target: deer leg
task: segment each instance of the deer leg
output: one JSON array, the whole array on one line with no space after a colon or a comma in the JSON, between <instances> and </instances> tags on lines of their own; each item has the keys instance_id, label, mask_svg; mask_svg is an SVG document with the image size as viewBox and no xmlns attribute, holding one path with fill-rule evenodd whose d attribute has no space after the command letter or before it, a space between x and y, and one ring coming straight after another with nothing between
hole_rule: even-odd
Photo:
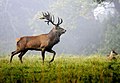
<instances>
[{"instance_id":1,"label":"deer leg","mask_svg":"<svg viewBox=\"0 0 120 83\"><path fill-rule=\"evenodd\" d=\"M56 52L52 50L51 50L47 52L53 53L53 56L49 63L53 62L54 60L54 58L56 54Z\"/></svg>"},{"instance_id":2,"label":"deer leg","mask_svg":"<svg viewBox=\"0 0 120 83\"><path fill-rule=\"evenodd\" d=\"M21 52L21 51L16 50L16 51L11 52L12 55L15 55Z\"/></svg>"},{"instance_id":3,"label":"deer leg","mask_svg":"<svg viewBox=\"0 0 120 83\"><path fill-rule=\"evenodd\" d=\"M22 59L23 55L29 50L24 50L26 51L22 51L18 56L21 62L22 63L23 63Z\"/></svg>"},{"instance_id":4,"label":"deer leg","mask_svg":"<svg viewBox=\"0 0 120 83\"><path fill-rule=\"evenodd\" d=\"M14 51L11 53L10 64L12 61L13 56L21 52L17 50L15 51Z\"/></svg>"},{"instance_id":5,"label":"deer leg","mask_svg":"<svg viewBox=\"0 0 120 83\"><path fill-rule=\"evenodd\" d=\"M44 64L45 52L45 50L43 50L41 51L43 63Z\"/></svg>"}]
</instances>

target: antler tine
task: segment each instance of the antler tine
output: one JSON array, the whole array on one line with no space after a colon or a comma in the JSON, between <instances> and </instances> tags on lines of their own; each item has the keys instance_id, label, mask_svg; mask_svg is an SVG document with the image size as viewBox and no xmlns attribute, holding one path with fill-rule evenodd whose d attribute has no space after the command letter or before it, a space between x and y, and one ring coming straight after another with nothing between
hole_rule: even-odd
<instances>
[{"instance_id":1,"label":"antler tine","mask_svg":"<svg viewBox=\"0 0 120 83\"><path fill-rule=\"evenodd\" d=\"M45 12L46 17L47 15L47 13Z\"/></svg>"},{"instance_id":2,"label":"antler tine","mask_svg":"<svg viewBox=\"0 0 120 83\"><path fill-rule=\"evenodd\" d=\"M51 15L49 20L52 22L52 17Z\"/></svg>"},{"instance_id":3,"label":"antler tine","mask_svg":"<svg viewBox=\"0 0 120 83\"><path fill-rule=\"evenodd\" d=\"M44 16L48 16L47 15L44 11Z\"/></svg>"},{"instance_id":4,"label":"antler tine","mask_svg":"<svg viewBox=\"0 0 120 83\"><path fill-rule=\"evenodd\" d=\"M60 22L60 20L58 16L58 21L57 26L59 26Z\"/></svg>"},{"instance_id":5,"label":"antler tine","mask_svg":"<svg viewBox=\"0 0 120 83\"><path fill-rule=\"evenodd\" d=\"M54 18L54 14L52 17L53 20L52 20L54 24L55 19Z\"/></svg>"},{"instance_id":6,"label":"antler tine","mask_svg":"<svg viewBox=\"0 0 120 83\"><path fill-rule=\"evenodd\" d=\"M50 14L47 10L47 15L51 16L50 15Z\"/></svg>"},{"instance_id":7,"label":"antler tine","mask_svg":"<svg viewBox=\"0 0 120 83\"><path fill-rule=\"evenodd\" d=\"M43 11L42 13L45 18L45 13Z\"/></svg>"},{"instance_id":8,"label":"antler tine","mask_svg":"<svg viewBox=\"0 0 120 83\"><path fill-rule=\"evenodd\" d=\"M57 25L55 24L54 23L54 16L50 16L50 21L53 25Z\"/></svg>"},{"instance_id":9,"label":"antler tine","mask_svg":"<svg viewBox=\"0 0 120 83\"><path fill-rule=\"evenodd\" d=\"M60 21L59 25L62 24L63 21L60 17Z\"/></svg>"},{"instance_id":10,"label":"antler tine","mask_svg":"<svg viewBox=\"0 0 120 83\"><path fill-rule=\"evenodd\" d=\"M43 17L44 15L44 13L42 12Z\"/></svg>"}]
</instances>

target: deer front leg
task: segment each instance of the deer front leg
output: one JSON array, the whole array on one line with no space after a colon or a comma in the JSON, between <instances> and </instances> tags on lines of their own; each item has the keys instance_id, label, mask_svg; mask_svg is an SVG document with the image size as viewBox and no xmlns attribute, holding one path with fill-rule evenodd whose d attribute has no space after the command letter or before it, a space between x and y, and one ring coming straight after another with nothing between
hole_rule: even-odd
<instances>
[{"instance_id":1,"label":"deer front leg","mask_svg":"<svg viewBox=\"0 0 120 83\"><path fill-rule=\"evenodd\" d=\"M54 58L56 54L56 52L52 50L51 50L47 52L53 53L53 56L49 63L53 62L54 60Z\"/></svg>"}]
</instances>

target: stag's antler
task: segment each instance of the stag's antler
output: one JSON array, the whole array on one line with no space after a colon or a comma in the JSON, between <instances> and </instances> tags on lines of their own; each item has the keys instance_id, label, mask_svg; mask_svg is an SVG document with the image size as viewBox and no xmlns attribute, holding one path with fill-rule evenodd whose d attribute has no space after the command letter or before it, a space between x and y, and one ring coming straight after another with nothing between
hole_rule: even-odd
<instances>
[{"instance_id":1,"label":"stag's antler","mask_svg":"<svg viewBox=\"0 0 120 83\"><path fill-rule=\"evenodd\" d=\"M63 20L62 19L58 17L58 23L55 25L60 26L58 25L62 24Z\"/></svg>"},{"instance_id":2,"label":"stag's antler","mask_svg":"<svg viewBox=\"0 0 120 83\"><path fill-rule=\"evenodd\" d=\"M57 25L55 24L54 23L54 16L51 16L49 12L45 13L42 12L43 15L44 16L39 19L46 19L45 23L46 22L47 22L48 26L50 21L53 25Z\"/></svg>"},{"instance_id":3,"label":"stag's antler","mask_svg":"<svg viewBox=\"0 0 120 83\"><path fill-rule=\"evenodd\" d=\"M46 22L47 22L48 26L50 21L53 25L58 26L61 24L62 24L63 20L62 19L58 17L58 23L56 24L54 23L55 19L53 14L52 17L49 12L45 13L42 12L43 15L44 16L39 19L46 19L45 23Z\"/></svg>"}]
</instances>

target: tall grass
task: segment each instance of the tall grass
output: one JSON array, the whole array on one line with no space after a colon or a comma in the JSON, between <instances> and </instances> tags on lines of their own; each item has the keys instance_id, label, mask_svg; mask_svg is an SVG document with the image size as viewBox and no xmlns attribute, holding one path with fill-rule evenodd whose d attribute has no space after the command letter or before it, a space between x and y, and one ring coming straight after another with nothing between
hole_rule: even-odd
<instances>
[{"instance_id":1,"label":"tall grass","mask_svg":"<svg viewBox=\"0 0 120 83\"><path fill-rule=\"evenodd\" d=\"M50 64L48 62L50 59L47 54L45 61L45 63L43 66L42 61L39 56L25 56L23 59L24 64L21 64L18 58L19 57L14 57L12 63L9 63L9 58L11 57L4 57L0 58L0 83L119 83L120 81L120 59L119 59L115 61L110 61L106 59L106 57L98 55L84 56L72 56L62 55L58 57L56 57L54 62Z\"/></svg>"}]
</instances>

